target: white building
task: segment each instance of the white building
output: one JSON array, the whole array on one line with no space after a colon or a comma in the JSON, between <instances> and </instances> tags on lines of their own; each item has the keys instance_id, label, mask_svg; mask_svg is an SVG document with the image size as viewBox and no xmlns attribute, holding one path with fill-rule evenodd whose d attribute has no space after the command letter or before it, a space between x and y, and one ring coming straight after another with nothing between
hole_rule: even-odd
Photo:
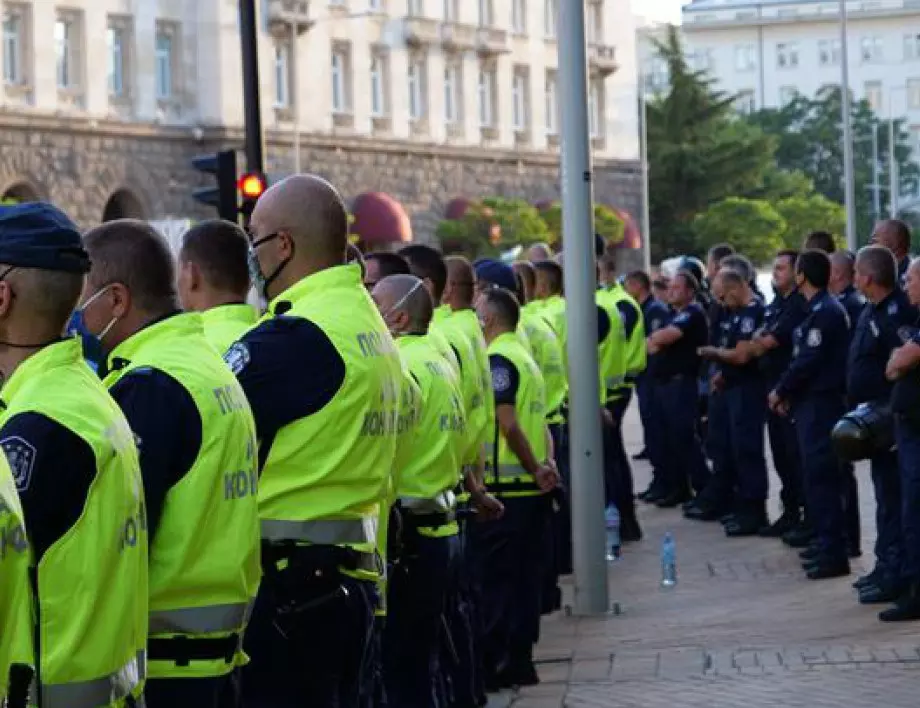
<instances>
[{"instance_id":1,"label":"white building","mask_svg":"<svg viewBox=\"0 0 920 708\"><path fill-rule=\"evenodd\" d=\"M683 8L681 32L691 66L711 72L722 89L739 95L739 111L781 106L797 93L812 97L825 84L839 84L841 55L839 4L836 0L696 0ZM920 5L912 0L847 0L850 88L857 98L866 98L881 119L906 117L917 144L920 139ZM646 85L652 90L666 82L666 67L652 57L648 45L644 41L642 51ZM662 28L652 28L651 33L660 36Z\"/></svg>"}]
</instances>

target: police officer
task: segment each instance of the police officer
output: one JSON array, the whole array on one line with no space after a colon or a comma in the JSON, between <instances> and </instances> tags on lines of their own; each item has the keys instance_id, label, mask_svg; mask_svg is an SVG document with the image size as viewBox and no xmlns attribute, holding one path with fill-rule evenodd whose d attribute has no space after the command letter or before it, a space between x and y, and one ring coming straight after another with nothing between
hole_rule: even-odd
<instances>
[{"instance_id":1,"label":"police officer","mask_svg":"<svg viewBox=\"0 0 920 708\"><path fill-rule=\"evenodd\" d=\"M433 303L421 280L413 276L397 275L383 279L375 286L372 295L400 350L406 364L420 391L420 417L415 427L413 451L405 466L396 471L396 499L402 522L400 551L388 580L388 615L383 646L384 674L388 700L394 705L423 708L435 708L439 703L435 690L441 622L458 547L454 489L461 458L465 451L464 414L461 393L447 373L448 365L426 337L433 310Z\"/></svg>"},{"instance_id":2,"label":"police officer","mask_svg":"<svg viewBox=\"0 0 920 708\"><path fill-rule=\"evenodd\" d=\"M548 494L558 482L551 441L545 421L545 393L542 375L516 333L520 308L513 295L501 287L484 290L477 302L476 308L488 346L495 403L495 418L490 423L493 445L489 451L491 467L487 478L490 491L500 498L505 506L505 514L500 520L475 527L482 567L484 636L483 657L488 687L493 690L512 685L532 685L539 681L533 662L533 648L539 636L543 559L548 543Z\"/></svg>"},{"instance_id":3,"label":"police officer","mask_svg":"<svg viewBox=\"0 0 920 708\"><path fill-rule=\"evenodd\" d=\"M222 354L249 329L255 325L258 317L256 309L246 302L251 286L247 263L248 242L244 232L238 225L222 220L208 220L195 225L184 234L178 259L179 263L178 290L183 310L201 313L206 338Z\"/></svg>"},{"instance_id":4,"label":"police officer","mask_svg":"<svg viewBox=\"0 0 920 708\"><path fill-rule=\"evenodd\" d=\"M866 304L866 297L853 285L855 257L850 251L835 251L829 254L831 265L831 273L828 291L836 297L847 313L850 324L850 342L852 343L857 323ZM848 552L851 557L861 556L861 527L859 509L858 485L855 475L855 466L850 462L842 462L841 466L846 485L844 495Z\"/></svg>"},{"instance_id":5,"label":"police officer","mask_svg":"<svg viewBox=\"0 0 920 708\"><path fill-rule=\"evenodd\" d=\"M796 330L792 362L768 397L770 409L783 416L794 412L803 458L804 480L808 512L816 531L818 555L805 563L807 578L814 580L837 577L849 573L845 536L842 475L830 441L830 432L844 412L844 390L849 327L845 310L827 290L830 274L830 263L826 254L817 250L807 250L798 257L796 268L796 285L808 303L808 314Z\"/></svg>"},{"instance_id":6,"label":"police officer","mask_svg":"<svg viewBox=\"0 0 920 708\"><path fill-rule=\"evenodd\" d=\"M368 254L365 258L364 284L370 292L378 282L384 278L393 275L410 274L409 264L405 258L397 253L387 252L376 252Z\"/></svg>"},{"instance_id":7,"label":"police officer","mask_svg":"<svg viewBox=\"0 0 920 708\"><path fill-rule=\"evenodd\" d=\"M750 340L763 323L764 304L755 296L745 275L728 268L723 268L716 277L715 285L730 316L724 343L718 347L702 347L700 354L718 363L722 391L727 405L732 466L737 478L737 491L732 518L727 521L725 528L728 536L748 536L757 534L766 521L766 504L768 489L768 474L763 452L766 411L766 385L759 366L737 343ZM715 470L710 487L717 484L718 474Z\"/></svg>"},{"instance_id":8,"label":"police officer","mask_svg":"<svg viewBox=\"0 0 920 708\"><path fill-rule=\"evenodd\" d=\"M3 629L0 633L0 705L7 705L11 708L23 708L27 705L28 689L33 674L34 656L32 619L34 610L29 577L29 545L25 529L22 510L10 468L5 456L0 453L0 537L3 550L0 554L0 625Z\"/></svg>"},{"instance_id":9,"label":"police officer","mask_svg":"<svg viewBox=\"0 0 920 708\"><path fill-rule=\"evenodd\" d=\"M245 641L252 660L242 676L246 706L353 706L358 699L367 642L372 623L378 565L375 549L380 500L384 498L395 451L403 372L397 349L363 285L358 265L345 265L348 219L341 197L327 181L313 175L294 175L270 187L255 205L250 222L252 271L258 288L270 302L268 313L225 355L252 405L259 441L263 581Z\"/></svg>"},{"instance_id":10,"label":"police officer","mask_svg":"<svg viewBox=\"0 0 920 708\"><path fill-rule=\"evenodd\" d=\"M648 337L648 353L657 356L655 368L655 394L661 416L662 444L667 453L663 458L663 475L666 485L667 495L658 506L676 506L690 498L690 483L699 494L708 483L710 477L693 416L688 416L687 411L696 410L698 397L697 380L700 364L698 349L708 343L708 329L705 314L696 301L699 284L694 275L680 270L671 280L669 287L669 300L674 312L669 324Z\"/></svg>"},{"instance_id":11,"label":"police officer","mask_svg":"<svg viewBox=\"0 0 920 708\"><path fill-rule=\"evenodd\" d=\"M646 370L637 377L636 389L645 443L644 449L645 455L639 454L634 459L648 458L652 466L653 478L649 489L639 495L639 499L644 499L651 492L660 488L660 484L655 485L660 476L661 456L664 451L659 439L658 418L655 409L653 393L654 379L653 375L655 355L647 355ZM645 332L649 336L666 325L670 318L670 314L666 305L651 295L652 284L648 274L643 271L632 271L626 276L624 287L639 304L642 310Z\"/></svg>"},{"instance_id":12,"label":"police officer","mask_svg":"<svg viewBox=\"0 0 920 708\"><path fill-rule=\"evenodd\" d=\"M150 582L147 704L153 708L191 699L201 706L231 705L236 669L244 663L243 634L260 577L255 425L243 391L206 337L202 314L179 312L174 260L165 239L145 222L117 219L90 230L83 239L93 265L84 289L82 311L88 331L99 333L109 372L103 381L125 414L138 443L146 498L147 526L150 539Z\"/></svg>"},{"instance_id":13,"label":"police officer","mask_svg":"<svg viewBox=\"0 0 920 708\"><path fill-rule=\"evenodd\" d=\"M920 512L920 401L920 321L915 321L911 328L902 328L901 337L905 343L893 352L886 368L886 377L893 382L892 407L895 417L895 429L901 489L901 537L903 548L902 578L904 589L895 606L880 613L879 618L883 622L920 621ZM907 271L905 281L907 296L914 307L920 306L920 260L914 259Z\"/></svg>"},{"instance_id":14,"label":"police officer","mask_svg":"<svg viewBox=\"0 0 920 708\"><path fill-rule=\"evenodd\" d=\"M892 351L901 345L900 331L902 327L913 327L919 313L910 305L906 295L898 288L896 264L892 252L880 246L868 246L860 251L856 260L856 283L868 302L855 326L855 332L849 353L847 384L848 404L852 406L863 403L888 404L893 386L885 377L885 370ZM872 572L857 582L860 602L866 604L895 601L903 590L901 578L904 551L901 533L901 496L897 452L887 451L875 455L871 460L871 473L875 492L877 539L875 547L876 563Z\"/></svg>"},{"instance_id":15,"label":"police officer","mask_svg":"<svg viewBox=\"0 0 920 708\"><path fill-rule=\"evenodd\" d=\"M535 281L533 296L534 300L542 305L539 311L550 325L557 336L563 352L563 362L566 363L567 351L567 332L565 306L565 301L563 295L563 270L559 264L552 260L534 261Z\"/></svg>"},{"instance_id":16,"label":"police officer","mask_svg":"<svg viewBox=\"0 0 920 708\"><path fill-rule=\"evenodd\" d=\"M765 309L763 328L748 342L739 342L738 347L749 352L751 356L758 358L769 390L773 389L788 366L792 356L794 332L806 315L805 301L795 288L795 267L799 252L793 248L779 251L774 261L772 279L774 297ZM767 413L767 428L774 467L781 482L780 498L782 503L782 514L774 523L761 529L760 535L766 537L779 537L794 531L802 538L801 545L806 545L811 538L811 530L803 527L801 511L803 503L801 455L798 437L791 417L780 415L772 410Z\"/></svg>"},{"instance_id":17,"label":"police officer","mask_svg":"<svg viewBox=\"0 0 920 708\"><path fill-rule=\"evenodd\" d=\"M137 452L128 423L95 374L85 365L79 340L60 338L79 298L90 264L76 226L60 211L46 203L28 203L0 210L0 371L4 383L0 395L0 442L16 482L31 546L31 576L36 618L40 618L41 632L34 625L36 689L31 702L40 706L90 707L135 705L143 690L147 617L147 524Z\"/></svg>"},{"instance_id":18,"label":"police officer","mask_svg":"<svg viewBox=\"0 0 920 708\"><path fill-rule=\"evenodd\" d=\"M869 243L885 246L893 253L897 262L899 284L903 289L906 285L906 273L910 264L911 230L907 224L900 220L893 219L877 222Z\"/></svg>"}]
</instances>

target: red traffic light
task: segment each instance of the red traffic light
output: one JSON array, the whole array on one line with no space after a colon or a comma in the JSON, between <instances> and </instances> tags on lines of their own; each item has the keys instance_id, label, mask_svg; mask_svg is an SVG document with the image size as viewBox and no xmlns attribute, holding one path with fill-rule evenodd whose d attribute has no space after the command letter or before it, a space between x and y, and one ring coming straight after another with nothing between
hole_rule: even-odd
<instances>
[{"instance_id":1,"label":"red traffic light","mask_svg":"<svg viewBox=\"0 0 920 708\"><path fill-rule=\"evenodd\" d=\"M254 200L259 198L266 189L266 183L264 177L255 173L243 174L238 181L238 186L241 196L245 199Z\"/></svg>"}]
</instances>

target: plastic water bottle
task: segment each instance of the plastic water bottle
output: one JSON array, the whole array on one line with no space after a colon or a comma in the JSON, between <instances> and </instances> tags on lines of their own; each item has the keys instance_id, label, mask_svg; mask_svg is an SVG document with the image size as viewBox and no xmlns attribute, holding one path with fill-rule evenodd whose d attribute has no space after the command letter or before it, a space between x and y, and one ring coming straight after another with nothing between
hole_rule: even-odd
<instances>
[{"instance_id":1,"label":"plastic water bottle","mask_svg":"<svg viewBox=\"0 0 920 708\"><path fill-rule=\"evenodd\" d=\"M661 581L661 587L665 589L673 588L677 583L676 556L676 546L672 534L669 532L665 534L662 544L661 555L662 576Z\"/></svg>"},{"instance_id":2,"label":"plastic water bottle","mask_svg":"<svg viewBox=\"0 0 920 708\"><path fill-rule=\"evenodd\" d=\"M608 562L615 562L620 556L621 541L620 534L620 515L617 508L614 504L609 504L605 510L606 544L606 557Z\"/></svg>"}]
</instances>

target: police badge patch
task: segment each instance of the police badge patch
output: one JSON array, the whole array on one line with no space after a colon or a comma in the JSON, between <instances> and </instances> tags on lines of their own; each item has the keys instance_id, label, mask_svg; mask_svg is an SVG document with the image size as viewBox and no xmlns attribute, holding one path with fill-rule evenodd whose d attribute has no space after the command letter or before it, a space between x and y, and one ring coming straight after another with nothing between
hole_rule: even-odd
<instances>
[{"instance_id":1,"label":"police badge patch","mask_svg":"<svg viewBox=\"0 0 920 708\"><path fill-rule=\"evenodd\" d=\"M898 311L898 305L897 301L893 300L888 304L888 315L895 315Z\"/></svg>"},{"instance_id":2,"label":"police badge patch","mask_svg":"<svg viewBox=\"0 0 920 708\"><path fill-rule=\"evenodd\" d=\"M493 389L497 392L502 392L506 391L510 388L511 382L510 374L508 370L503 368L492 370L492 379Z\"/></svg>"},{"instance_id":3,"label":"police badge patch","mask_svg":"<svg viewBox=\"0 0 920 708\"><path fill-rule=\"evenodd\" d=\"M0 445L6 456L10 466L18 492L26 491L29 486L37 452L36 448L29 442L18 436L13 436L0 441Z\"/></svg>"},{"instance_id":4,"label":"police badge patch","mask_svg":"<svg viewBox=\"0 0 920 708\"><path fill-rule=\"evenodd\" d=\"M813 328L808 331L806 342L809 347L817 347L821 345L822 337L821 329Z\"/></svg>"},{"instance_id":5,"label":"police badge patch","mask_svg":"<svg viewBox=\"0 0 920 708\"><path fill-rule=\"evenodd\" d=\"M235 342L224 355L224 359L234 375L241 373L251 361L251 356L247 345L242 342Z\"/></svg>"},{"instance_id":6,"label":"police badge patch","mask_svg":"<svg viewBox=\"0 0 920 708\"><path fill-rule=\"evenodd\" d=\"M741 323L741 330L743 334L751 334L754 330L754 323L753 319L749 317L744 317Z\"/></svg>"}]
</instances>

